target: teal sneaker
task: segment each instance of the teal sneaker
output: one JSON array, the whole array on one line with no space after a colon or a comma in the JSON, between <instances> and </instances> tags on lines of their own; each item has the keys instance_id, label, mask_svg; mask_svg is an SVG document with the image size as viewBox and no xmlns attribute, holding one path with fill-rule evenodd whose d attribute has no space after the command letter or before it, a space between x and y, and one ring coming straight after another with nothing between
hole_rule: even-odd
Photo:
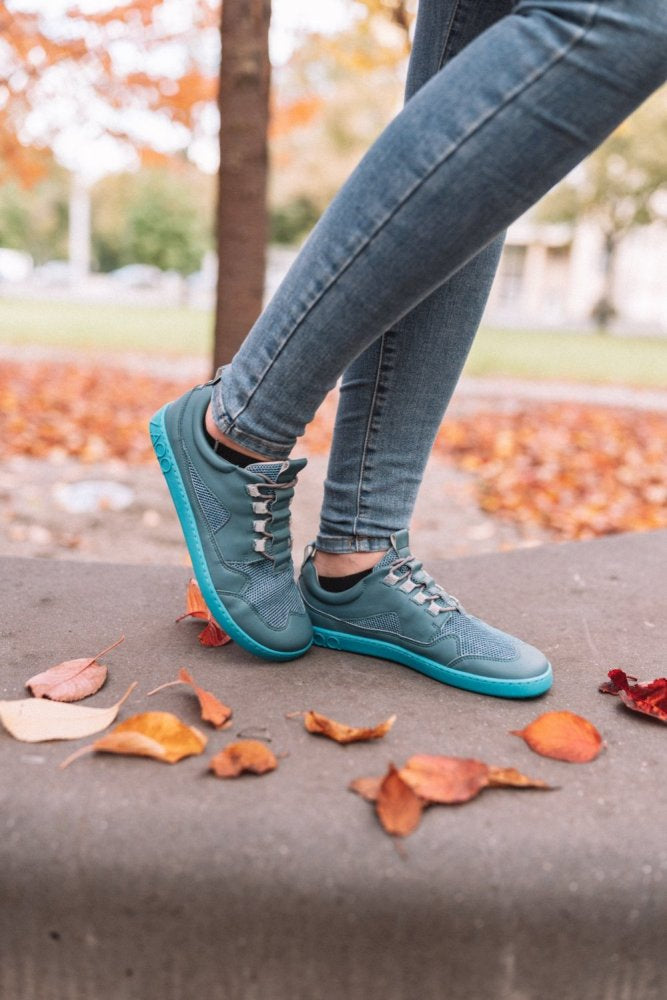
<instances>
[{"instance_id":1,"label":"teal sneaker","mask_svg":"<svg viewBox=\"0 0 667 1000\"><path fill-rule=\"evenodd\" d=\"M552 668L539 650L467 614L456 599L439 586L410 552L408 530L402 530L391 536L392 546L368 575L346 591L334 593L324 590L319 584L313 560L314 546L307 547L299 584L313 627L315 644L395 661L417 670L443 683L475 692L509 698L525 698L543 694L552 685Z\"/></svg>"},{"instance_id":2,"label":"teal sneaker","mask_svg":"<svg viewBox=\"0 0 667 1000\"><path fill-rule=\"evenodd\" d=\"M304 654L312 643L312 628L294 577L288 512L298 472L305 466L306 460L259 461L242 468L226 461L216 453L205 433L204 420L214 383L199 386L159 410L149 422L153 446L176 508L199 587L214 619L239 645L257 655L270 660L286 660Z\"/></svg>"}]
</instances>

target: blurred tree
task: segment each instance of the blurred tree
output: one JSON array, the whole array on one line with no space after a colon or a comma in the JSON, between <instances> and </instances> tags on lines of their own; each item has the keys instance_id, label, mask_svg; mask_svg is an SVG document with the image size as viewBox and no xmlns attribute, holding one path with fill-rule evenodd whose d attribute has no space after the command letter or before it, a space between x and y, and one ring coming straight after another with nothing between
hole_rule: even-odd
<instances>
[{"instance_id":1,"label":"blurred tree","mask_svg":"<svg viewBox=\"0 0 667 1000\"><path fill-rule=\"evenodd\" d=\"M213 187L212 180L184 163L180 170L160 168L145 169L137 173L116 175L100 180L93 190L93 250L98 269L109 271L133 262L150 264L165 270L176 270L185 276L199 269L204 253L212 247Z\"/></svg>"},{"instance_id":2,"label":"blurred tree","mask_svg":"<svg viewBox=\"0 0 667 1000\"><path fill-rule=\"evenodd\" d=\"M215 97L217 56L209 41L216 34L219 0L188 0L178 5L160 0L113 0L87 11L77 6L55 9L34 0L20 3L0 0L0 30L3 40L0 63L0 175L31 185L44 173L50 150L74 173L69 212L71 234L79 237L70 241L70 259L76 259L85 271L88 259L88 174L108 173L110 163L124 155L126 163L139 158L164 159L191 144L205 128L206 108Z\"/></svg>"},{"instance_id":3,"label":"blurred tree","mask_svg":"<svg viewBox=\"0 0 667 1000\"><path fill-rule=\"evenodd\" d=\"M300 241L313 227L320 215L320 209L309 197L301 195L296 197L290 202L277 208L270 210L270 241L274 243L292 245Z\"/></svg>"},{"instance_id":4,"label":"blurred tree","mask_svg":"<svg viewBox=\"0 0 667 1000\"><path fill-rule=\"evenodd\" d=\"M298 218L305 203L322 211L372 142L401 105L407 57L410 49L409 32L416 6L415 0L361 0L355 6L355 16L346 27L333 35L307 34L288 63L275 72L270 132L271 154L270 200L272 215L281 233L287 235L286 223ZM304 230L295 229L294 238L304 236L306 219L304 214Z\"/></svg>"},{"instance_id":5,"label":"blurred tree","mask_svg":"<svg viewBox=\"0 0 667 1000\"><path fill-rule=\"evenodd\" d=\"M66 171L51 162L49 171L28 190L16 181L8 182L0 186L0 246L28 252L37 265L52 259L65 259L67 255L67 210L68 188Z\"/></svg>"},{"instance_id":6,"label":"blurred tree","mask_svg":"<svg viewBox=\"0 0 667 1000\"><path fill-rule=\"evenodd\" d=\"M667 167L667 89L663 88L622 124L611 135L584 163L573 175L563 181L540 203L536 214L541 221L574 223L581 218L591 218L599 226L603 237L603 290L594 308L593 317L602 331L607 329L616 312L614 301L615 267L618 247L629 231L640 225L647 225L660 220L667 221Z\"/></svg>"}]
</instances>

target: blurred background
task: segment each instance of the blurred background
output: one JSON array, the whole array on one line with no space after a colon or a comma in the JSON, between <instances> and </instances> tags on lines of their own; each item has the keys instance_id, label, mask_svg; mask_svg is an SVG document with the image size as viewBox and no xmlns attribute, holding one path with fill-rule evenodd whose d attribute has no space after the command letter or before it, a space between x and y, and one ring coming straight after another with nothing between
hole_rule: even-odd
<instances>
[{"instance_id":1,"label":"blurred background","mask_svg":"<svg viewBox=\"0 0 667 1000\"><path fill-rule=\"evenodd\" d=\"M185 550L158 470L154 468L145 425L152 412L231 356L324 208L378 133L400 108L417 2L407 0L227 0L206 0L79 0L0 0L0 554L148 562L186 562ZM413 523L414 550L449 557L667 526L667 90L663 87L591 156L511 228L481 330L438 438ZM332 392L295 452L310 457L295 503L296 550L314 535L336 400Z\"/></svg>"}]
</instances>

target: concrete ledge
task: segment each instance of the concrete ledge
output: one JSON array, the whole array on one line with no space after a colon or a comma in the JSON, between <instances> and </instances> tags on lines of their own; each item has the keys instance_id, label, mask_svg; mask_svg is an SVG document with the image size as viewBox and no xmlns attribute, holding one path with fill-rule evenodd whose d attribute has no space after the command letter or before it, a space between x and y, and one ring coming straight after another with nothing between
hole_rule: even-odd
<instances>
[{"instance_id":1,"label":"concrete ledge","mask_svg":"<svg viewBox=\"0 0 667 1000\"><path fill-rule=\"evenodd\" d=\"M234 729L211 738L210 749L221 747L241 728L268 726L276 753L289 752L276 774L224 783L204 775L206 755L171 767L150 761L98 756L57 771L73 744L20 744L0 732L0 996L5 1000L339 1000L662 1000L666 995L667 860L664 728L597 694L597 684L614 665L646 678L665 674L667 531L430 565L442 583L476 613L544 648L554 663L556 682L551 694L535 702L513 703L459 692L385 661L316 649L292 664L264 664L232 645L216 651L198 648L194 623L171 624L182 608L186 569L3 560L0 698L20 697L27 676L62 659L93 653L124 631L128 640L112 654L110 681L91 703L108 704L136 677L142 684L126 709L169 708L194 723L197 716L186 690L172 689L146 703L143 694L185 666L235 708ZM563 786L555 793L489 791L465 807L431 810L401 856L377 825L370 806L345 791L351 777L374 773L414 752L451 753L514 766ZM575 766L539 758L509 733L548 708L566 708L588 716L602 731L609 747L592 765ZM397 712L396 727L384 742L343 748L309 736L284 713L312 707L345 721L367 723Z\"/></svg>"}]
</instances>

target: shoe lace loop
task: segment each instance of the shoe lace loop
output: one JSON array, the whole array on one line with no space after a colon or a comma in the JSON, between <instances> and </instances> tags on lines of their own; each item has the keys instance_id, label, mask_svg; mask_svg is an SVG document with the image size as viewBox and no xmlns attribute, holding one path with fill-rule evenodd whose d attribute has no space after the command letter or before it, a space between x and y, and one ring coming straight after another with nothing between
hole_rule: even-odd
<instances>
[{"instance_id":1,"label":"shoe lace loop","mask_svg":"<svg viewBox=\"0 0 667 1000\"><path fill-rule=\"evenodd\" d=\"M268 481L246 485L246 491L253 500L252 507L253 513L267 515L264 519L253 519L253 530L259 536L252 541L254 550L273 562L277 569L289 561L292 542L289 528L290 512L289 505L294 493L297 477L283 482L274 482Z\"/></svg>"},{"instance_id":2,"label":"shoe lace loop","mask_svg":"<svg viewBox=\"0 0 667 1000\"><path fill-rule=\"evenodd\" d=\"M382 581L390 586L399 585L401 590L409 594L414 594L413 600L417 603L425 606L427 611L436 618L441 613L457 611L463 613L463 609L457 598L446 591L422 568L422 563L412 556L405 556L394 560L389 566L389 570Z\"/></svg>"}]
</instances>

